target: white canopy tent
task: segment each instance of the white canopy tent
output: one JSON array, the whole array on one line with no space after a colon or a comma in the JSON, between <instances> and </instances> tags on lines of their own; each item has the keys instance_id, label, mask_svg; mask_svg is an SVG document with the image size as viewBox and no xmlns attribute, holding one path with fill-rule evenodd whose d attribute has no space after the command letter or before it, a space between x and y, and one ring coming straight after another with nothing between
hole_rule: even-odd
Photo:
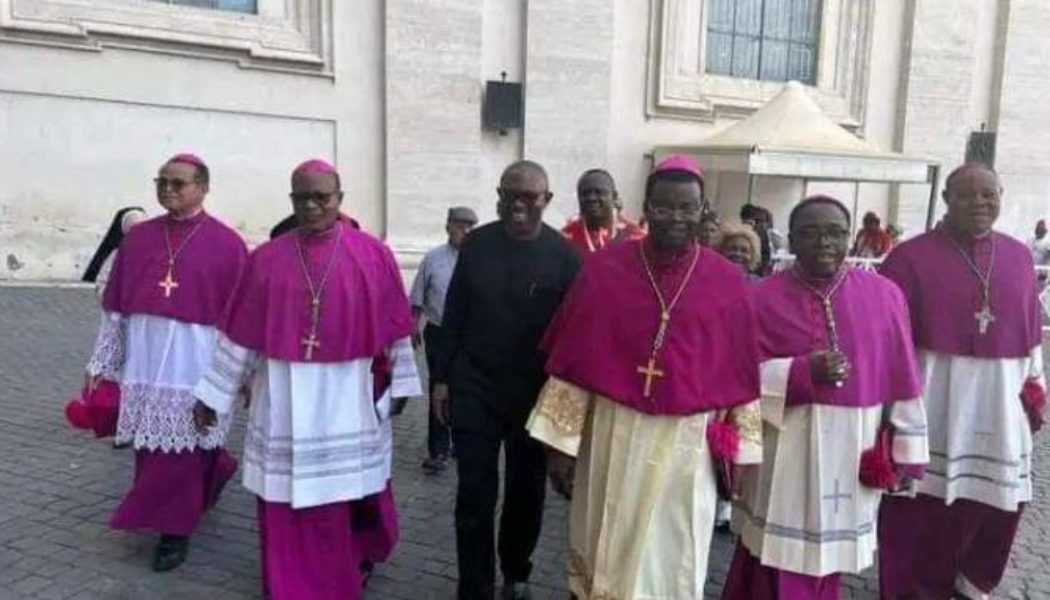
<instances>
[{"instance_id":1,"label":"white canopy tent","mask_svg":"<svg viewBox=\"0 0 1050 600\"><path fill-rule=\"evenodd\" d=\"M654 159L658 161L671 154L685 154L697 159L706 171L748 174L747 202L751 203L755 177L768 176L797 178L802 180L802 198L807 194L808 183L812 181L854 182L853 212L856 217L860 182L925 184L930 186L930 202L927 213L927 229L932 225L940 166L934 161L880 150L840 126L827 116L811 98L800 83L792 81L787 83L779 94L747 118L692 146L662 146L654 148Z\"/></svg>"}]
</instances>

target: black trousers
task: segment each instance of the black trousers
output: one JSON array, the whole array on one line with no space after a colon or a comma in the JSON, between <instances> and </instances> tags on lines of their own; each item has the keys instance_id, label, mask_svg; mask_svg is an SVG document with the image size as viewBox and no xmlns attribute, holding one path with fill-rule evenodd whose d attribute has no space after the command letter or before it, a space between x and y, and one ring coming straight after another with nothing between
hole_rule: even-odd
<instances>
[{"instance_id":1,"label":"black trousers","mask_svg":"<svg viewBox=\"0 0 1050 600\"><path fill-rule=\"evenodd\" d=\"M459 600L491 600L495 593L495 567L497 548L504 582L526 582L532 569L531 557L539 538L543 514L546 480L546 456L542 445L530 437L522 427L504 436L462 429L453 430L457 456L458 482L455 516L459 578L458 595ZM501 444L505 454L503 503L497 544L494 524L499 482L498 464Z\"/></svg>"},{"instance_id":2,"label":"black trousers","mask_svg":"<svg viewBox=\"0 0 1050 600\"><path fill-rule=\"evenodd\" d=\"M442 456L446 456L450 453L451 439L450 427L440 424L435 415L431 404L428 419L427 448L429 457L433 459ZM438 352L438 345L441 339L440 328L428 323L423 329L424 346L427 364L428 372L433 373L435 369L435 363ZM432 377L429 386L432 393L434 384Z\"/></svg>"}]
</instances>

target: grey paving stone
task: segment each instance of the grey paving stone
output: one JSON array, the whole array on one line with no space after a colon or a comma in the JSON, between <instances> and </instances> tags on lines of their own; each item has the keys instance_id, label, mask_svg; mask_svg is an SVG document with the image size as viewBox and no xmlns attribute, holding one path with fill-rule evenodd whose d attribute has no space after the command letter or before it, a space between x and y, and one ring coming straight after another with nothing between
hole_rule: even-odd
<instances>
[{"instance_id":1,"label":"grey paving stone","mask_svg":"<svg viewBox=\"0 0 1050 600\"><path fill-rule=\"evenodd\" d=\"M217 509L210 514L194 539L187 565L173 573L155 574L148 568L155 538L110 531L105 523L129 483L133 454L65 426L62 408L82 379L82 368L94 339L97 318L95 298L90 290L0 287L0 455L0 578L0 600L71 598L77 600L179 600L185 598L260 599L255 500L235 483L229 486ZM370 600L454 599L456 572L453 523L455 469L430 477L420 471L426 427L424 402L414 402L395 424L395 491L400 511L403 538L394 558L378 568L365 595ZM1034 499L1025 514L1008 572L996 598L1050 598L1050 494L1045 479L1050 453L1050 434L1037 437ZM565 600L565 562L567 554L567 503L549 495L544 531L535 557L534 590L536 598ZM734 544L729 536L715 536L706 597L717 599ZM847 578L843 598L876 598L873 573ZM231 451L239 455L243 430L237 428L231 436Z\"/></svg>"}]
</instances>

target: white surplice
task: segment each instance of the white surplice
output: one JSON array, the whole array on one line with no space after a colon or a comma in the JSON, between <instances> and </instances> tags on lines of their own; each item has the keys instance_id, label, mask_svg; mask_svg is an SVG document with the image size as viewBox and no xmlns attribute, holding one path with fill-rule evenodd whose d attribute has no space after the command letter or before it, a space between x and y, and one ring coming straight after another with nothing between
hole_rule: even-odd
<instances>
[{"instance_id":1,"label":"white surplice","mask_svg":"<svg viewBox=\"0 0 1050 600\"><path fill-rule=\"evenodd\" d=\"M656 416L644 414L557 378L549 379L526 426L531 436L577 459L570 522L569 588L581 600L655 600L703 598L716 502L716 484L705 431L712 412L684 416ZM761 455L758 402L738 411L735 420L743 435L739 463L755 463Z\"/></svg>"},{"instance_id":2,"label":"white surplice","mask_svg":"<svg viewBox=\"0 0 1050 600\"><path fill-rule=\"evenodd\" d=\"M1018 504L1032 501L1031 465L1033 448L1031 431L1020 397L1025 380L1033 377L1045 388L1041 347L1036 347L1027 358L988 359L945 354L919 349L918 356L924 377L926 405L930 424L930 448L931 460L924 479L917 486L917 492L942 498L949 504L960 498L977 501L1006 511L1018 511Z\"/></svg>"},{"instance_id":3,"label":"white surplice","mask_svg":"<svg viewBox=\"0 0 1050 600\"><path fill-rule=\"evenodd\" d=\"M248 381L251 398L244 453L243 485L266 501L288 503L297 509L362 498L383 491L391 473L392 439L389 425L391 398L420 396L422 390L409 337L397 341L387 350L393 367L392 383L379 401L375 402L371 357L336 363L305 363L266 359L221 335L213 364L193 394L222 415L231 414L243 382Z\"/></svg>"},{"instance_id":4,"label":"white surplice","mask_svg":"<svg viewBox=\"0 0 1050 600\"><path fill-rule=\"evenodd\" d=\"M122 392L115 442L132 443L134 448L167 452L200 449L213 449L224 445L231 421L228 417L221 418L216 426L201 435L193 424L192 411L195 400L192 391L209 366L215 347L217 332L215 327L179 321L169 318L138 314L124 315L103 311L93 354L87 368L88 373L119 383Z\"/></svg>"},{"instance_id":5,"label":"white surplice","mask_svg":"<svg viewBox=\"0 0 1050 600\"><path fill-rule=\"evenodd\" d=\"M761 467L743 478L740 499L734 506L733 525L747 549L765 566L818 577L841 572L856 573L873 564L876 547L876 519L882 491L862 485L859 480L859 465L862 452L874 446L884 410L882 406L858 408L813 404L784 406L791 358L768 360L762 366L763 461ZM887 415L895 430L892 448L893 459L900 464L926 464L928 456L926 418L921 399L902 399L891 404Z\"/></svg>"}]
</instances>

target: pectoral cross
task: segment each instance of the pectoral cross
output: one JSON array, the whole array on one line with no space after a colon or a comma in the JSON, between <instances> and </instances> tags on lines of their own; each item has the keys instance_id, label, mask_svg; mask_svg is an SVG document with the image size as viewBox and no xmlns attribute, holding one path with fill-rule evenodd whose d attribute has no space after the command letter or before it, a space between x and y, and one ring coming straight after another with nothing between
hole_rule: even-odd
<instances>
[{"instance_id":1,"label":"pectoral cross","mask_svg":"<svg viewBox=\"0 0 1050 600\"><path fill-rule=\"evenodd\" d=\"M977 320L979 327L979 334L986 334L990 324L995 322L996 318L990 309L989 305L985 303L980 311L974 313L975 320Z\"/></svg>"},{"instance_id":2,"label":"pectoral cross","mask_svg":"<svg viewBox=\"0 0 1050 600\"><path fill-rule=\"evenodd\" d=\"M321 347L315 331L311 332L309 336L301 341L301 345L304 346L305 352L305 359L308 361L312 360L313 349Z\"/></svg>"},{"instance_id":3,"label":"pectoral cross","mask_svg":"<svg viewBox=\"0 0 1050 600\"><path fill-rule=\"evenodd\" d=\"M173 279L173 274L170 267L166 274L166 277L158 283L158 287L164 288L164 294L166 298L170 298L172 290L179 287L179 283Z\"/></svg>"},{"instance_id":4,"label":"pectoral cross","mask_svg":"<svg viewBox=\"0 0 1050 600\"><path fill-rule=\"evenodd\" d=\"M645 379L643 393L643 397L648 398L651 393L651 388L654 378L662 378L666 374L661 370L656 368L654 356L649 358L647 366L639 366L637 369L637 373L645 376Z\"/></svg>"}]
</instances>

